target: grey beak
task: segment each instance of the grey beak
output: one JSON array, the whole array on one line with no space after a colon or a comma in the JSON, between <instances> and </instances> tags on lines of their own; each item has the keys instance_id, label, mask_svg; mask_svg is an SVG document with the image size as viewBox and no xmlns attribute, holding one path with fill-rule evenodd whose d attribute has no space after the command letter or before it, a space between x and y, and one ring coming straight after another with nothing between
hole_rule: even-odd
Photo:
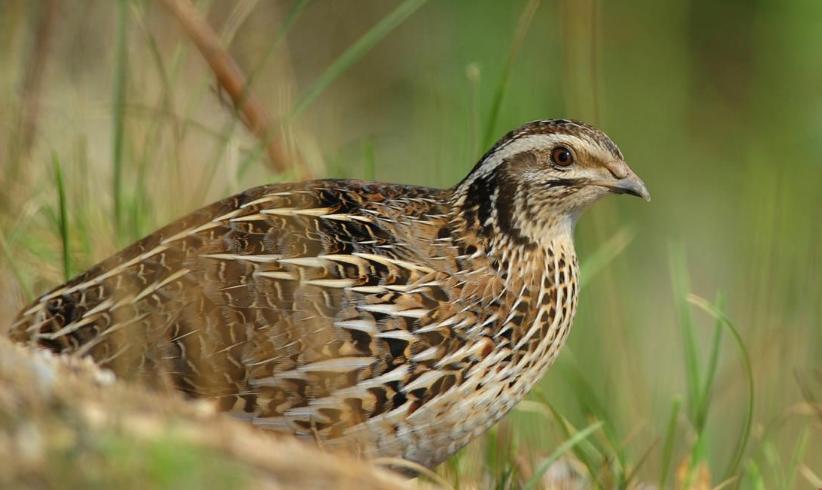
<instances>
[{"instance_id":1,"label":"grey beak","mask_svg":"<svg viewBox=\"0 0 822 490\"><path fill-rule=\"evenodd\" d=\"M613 192L622 194L622 193L636 196L648 201L652 200L650 194L645 184L639 177L632 173L631 175L617 181L610 187Z\"/></svg>"},{"instance_id":2,"label":"grey beak","mask_svg":"<svg viewBox=\"0 0 822 490\"><path fill-rule=\"evenodd\" d=\"M630 194L641 198L647 201L651 200L650 194L645 184L633 171L625 162L619 161L611 163L607 166L614 179L606 186L613 192L620 194Z\"/></svg>"}]
</instances>

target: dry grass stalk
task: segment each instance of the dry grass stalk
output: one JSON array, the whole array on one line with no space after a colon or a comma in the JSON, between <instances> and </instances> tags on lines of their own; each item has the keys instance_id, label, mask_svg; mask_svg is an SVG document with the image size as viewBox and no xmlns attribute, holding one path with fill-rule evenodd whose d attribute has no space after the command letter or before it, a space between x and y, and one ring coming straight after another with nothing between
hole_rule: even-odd
<instances>
[{"instance_id":1,"label":"dry grass stalk","mask_svg":"<svg viewBox=\"0 0 822 490\"><path fill-rule=\"evenodd\" d=\"M232 56L223 46L218 35L190 0L162 0L161 2L176 18L187 35L197 47L216 76L219 85L230 97L236 110L242 115L241 120L246 126L260 141L266 151L270 167L277 172L283 172L293 165L286 164L289 160L278 138L273 135L274 131L269 115L260 101L248 85L246 77Z\"/></svg>"},{"instance_id":2,"label":"dry grass stalk","mask_svg":"<svg viewBox=\"0 0 822 490\"><path fill-rule=\"evenodd\" d=\"M59 0L46 0L40 7L39 19L34 37L34 43L21 88L22 92L20 151L20 156L27 155L34 141L36 134L40 103L40 98L45 70L49 56L51 43L59 6Z\"/></svg>"}]
</instances>

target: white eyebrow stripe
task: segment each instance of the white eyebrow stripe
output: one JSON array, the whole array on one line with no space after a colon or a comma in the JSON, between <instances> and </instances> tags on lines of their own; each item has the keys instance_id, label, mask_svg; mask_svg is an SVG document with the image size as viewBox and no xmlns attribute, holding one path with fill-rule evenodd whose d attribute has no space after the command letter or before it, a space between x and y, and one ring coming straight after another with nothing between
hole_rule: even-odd
<instances>
[{"instance_id":1,"label":"white eyebrow stripe","mask_svg":"<svg viewBox=\"0 0 822 490\"><path fill-rule=\"evenodd\" d=\"M579 137L573 135L562 133L549 133L547 134L532 134L512 139L498 148L484 160L479 169L469 174L469 178L462 183L459 187L464 188L472 183L477 179L488 175L506 160L520 153L526 152L531 150L550 147L558 144L562 144L574 147L591 146L589 142Z\"/></svg>"}]
</instances>

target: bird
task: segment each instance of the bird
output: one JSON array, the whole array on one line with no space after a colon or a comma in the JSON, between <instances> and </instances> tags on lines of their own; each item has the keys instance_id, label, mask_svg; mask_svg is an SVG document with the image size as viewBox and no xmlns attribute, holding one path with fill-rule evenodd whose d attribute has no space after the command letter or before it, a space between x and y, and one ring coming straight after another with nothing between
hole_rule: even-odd
<instances>
[{"instance_id":1,"label":"bird","mask_svg":"<svg viewBox=\"0 0 822 490\"><path fill-rule=\"evenodd\" d=\"M575 120L547 119L527 123L501 137L458 184L446 189L353 180L318 180L257 186L202 208L158 230L35 300L18 314L8 334L15 341L73 356L89 357L123 379L205 400L253 425L369 458L401 458L430 468L437 465L496 423L522 399L554 361L568 336L577 305L579 267L574 245L574 227L582 211L607 194L630 194L650 201L650 194L614 142L598 128Z\"/></svg>"}]
</instances>

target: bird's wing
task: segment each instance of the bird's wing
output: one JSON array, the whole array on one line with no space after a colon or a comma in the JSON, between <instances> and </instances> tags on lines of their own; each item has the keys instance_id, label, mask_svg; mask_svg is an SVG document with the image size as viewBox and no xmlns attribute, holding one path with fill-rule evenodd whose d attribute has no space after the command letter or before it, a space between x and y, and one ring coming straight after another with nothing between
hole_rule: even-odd
<instances>
[{"instance_id":1,"label":"bird's wing","mask_svg":"<svg viewBox=\"0 0 822 490\"><path fill-rule=\"evenodd\" d=\"M485 353L486 345L465 347L452 327L475 320L456 299L461 284L448 272L450 260L435 249L422 250L418 240L434 242L444 217L436 202L425 198L430 189L370 185L356 182L319 181L296 185L272 185L253 189L210 205L150 235L68 283L43 296L19 315L10 335L18 341L29 341L58 352L88 355L121 376L175 387L193 396L213 398L225 409L242 413L260 425L291 432L332 437L369 418L401 407L410 410L459 380L460 366Z\"/></svg>"}]
</instances>

